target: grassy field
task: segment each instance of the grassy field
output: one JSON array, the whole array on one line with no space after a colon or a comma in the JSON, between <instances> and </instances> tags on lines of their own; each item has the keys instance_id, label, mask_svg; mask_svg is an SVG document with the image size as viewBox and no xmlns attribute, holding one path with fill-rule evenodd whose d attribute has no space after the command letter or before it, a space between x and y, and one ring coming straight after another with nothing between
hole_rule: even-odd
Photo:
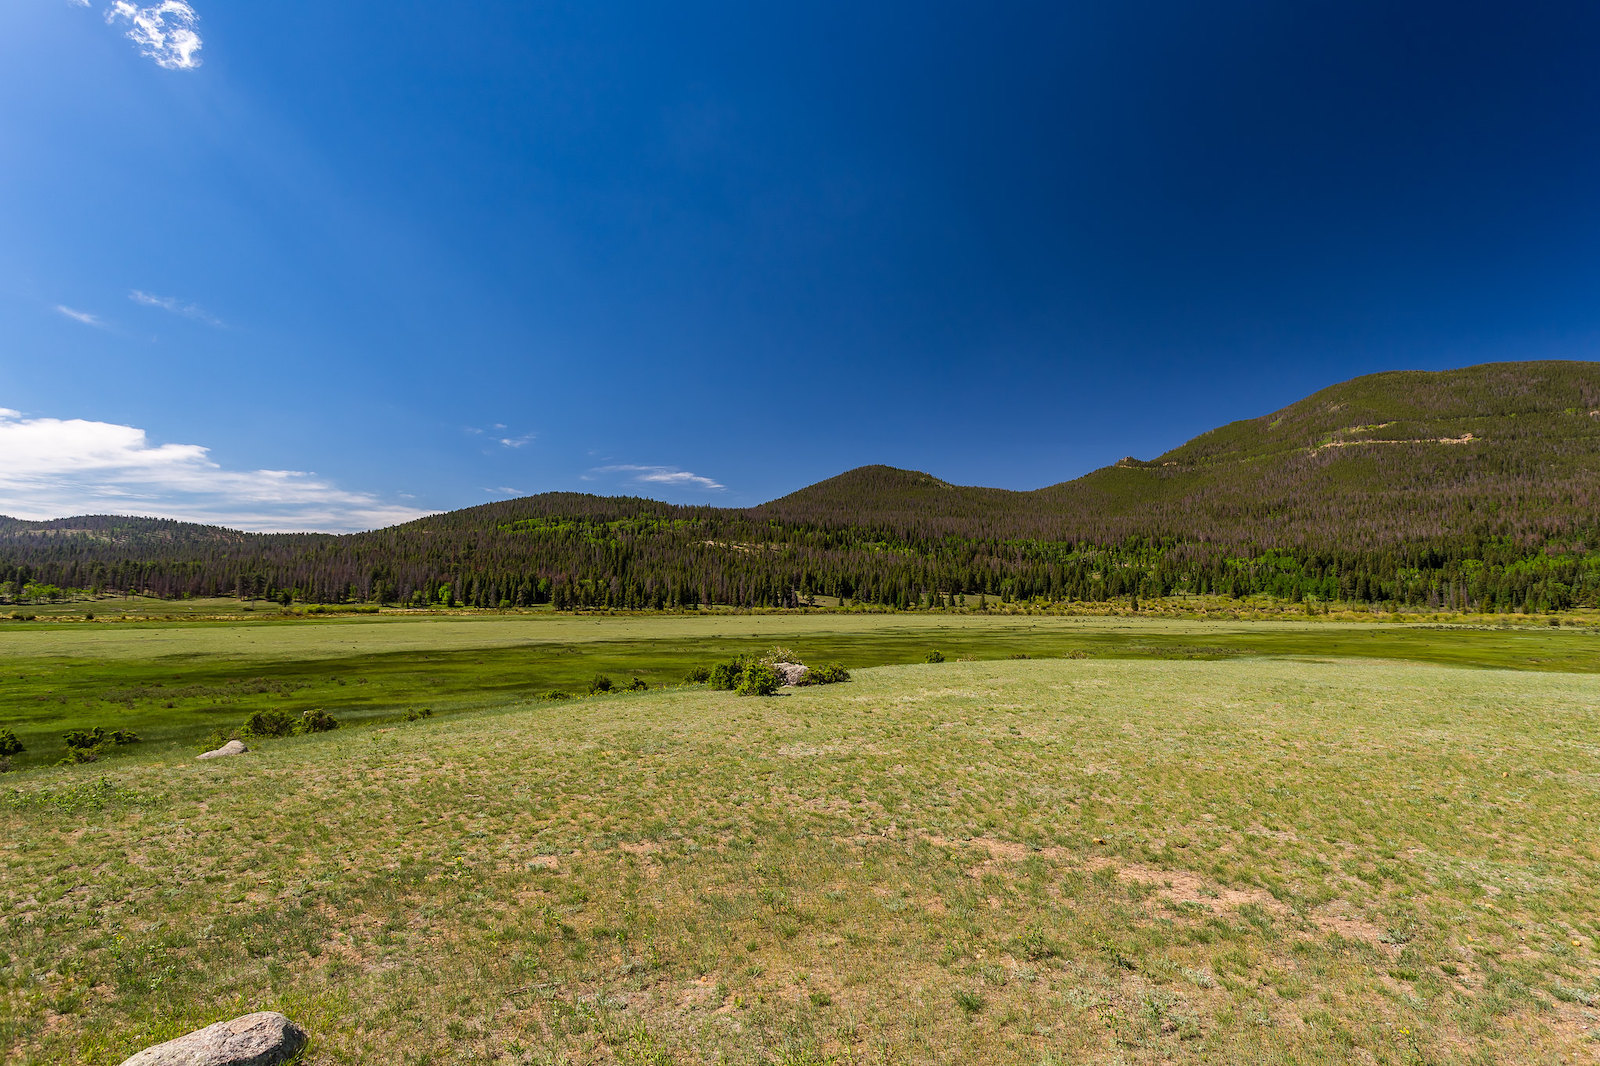
<instances>
[{"instance_id":1,"label":"grassy field","mask_svg":"<svg viewBox=\"0 0 1600 1066\"><path fill-rule=\"evenodd\" d=\"M210 734L237 728L253 711L324 709L348 727L392 724L413 707L447 715L555 691L584 692L597 671L624 683L636 676L653 687L677 684L692 667L782 643L812 661L837 660L852 668L918 662L934 649L951 658L1003 659L1012 656L1222 660L1257 655L1321 658L1374 657L1420 662L1552 671L1600 671L1600 629L1540 626L1490 627L1393 624L954 614L803 614L603 617L544 614L395 615L235 621L9 622L0 627L0 727L13 729L28 749L12 761L18 769L47 765L64 756L63 731L97 726L132 730L144 738L144 749L175 753L200 751Z\"/></svg>"},{"instance_id":2,"label":"grassy field","mask_svg":"<svg viewBox=\"0 0 1600 1066\"><path fill-rule=\"evenodd\" d=\"M247 756L207 764L146 752L106 764L35 771L0 779L0 1053L8 1063L115 1063L140 1047L248 1009L281 1008L314 1031L311 1063L1385 1063L1600 1062L1600 834L1600 685L1593 674L1454 666L1369 658L1277 660L1253 657L1211 661L1085 659L958 662L861 670L853 682L758 701L698 689L605 696L567 704L518 701L441 720L269 742Z\"/></svg>"}]
</instances>

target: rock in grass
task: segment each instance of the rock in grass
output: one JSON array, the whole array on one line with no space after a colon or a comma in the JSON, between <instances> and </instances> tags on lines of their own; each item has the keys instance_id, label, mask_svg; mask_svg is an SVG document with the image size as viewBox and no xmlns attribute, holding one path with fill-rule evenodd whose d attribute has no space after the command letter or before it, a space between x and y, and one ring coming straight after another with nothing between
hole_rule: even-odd
<instances>
[{"instance_id":1,"label":"rock in grass","mask_svg":"<svg viewBox=\"0 0 1600 1066\"><path fill-rule=\"evenodd\" d=\"M285 1016L275 1012L259 1012L216 1024L142 1051L125 1060L121 1066L276 1066L292 1059L307 1042L307 1033Z\"/></svg>"},{"instance_id":2,"label":"rock in grass","mask_svg":"<svg viewBox=\"0 0 1600 1066\"><path fill-rule=\"evenodd\" d=\"M245 753L249 750L240 740L231 740L219 748L201 754L196 758L202 760Z\"/></svg>"},{"instance_id":3,"label":"rock in grass","mask_svg":"<svg viewBox=\"0 0 1600 1066\"><path fill-rule=\"evenodd\" d=\"M782 681L782 686L798 686L809 670L807 666L801 664L785 662L774 662L773 667L778 673Z\"/></svg>"}]
</instances>

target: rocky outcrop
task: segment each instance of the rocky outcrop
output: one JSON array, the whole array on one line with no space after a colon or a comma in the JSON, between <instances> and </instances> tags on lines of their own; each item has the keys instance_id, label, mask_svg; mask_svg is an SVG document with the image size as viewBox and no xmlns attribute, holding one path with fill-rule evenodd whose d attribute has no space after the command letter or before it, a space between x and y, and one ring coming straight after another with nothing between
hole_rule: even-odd
<instances>
[{"instance_id":1,"label":"rocky outcrop","mask_svg":"<svg viewBox=\"0 0 1600 1066\"><path fill-rule=\"evenodd\" d=\"M808 671L808 667L801 664L785 662L774 662L773 667L782 680L782 685L786 687L800 685Z\"/></svg>"},{"instance_id":2,"label":"rocky outcrop","mask_svg":"<svg viewBox=\"0 0 1600 1066\"><path fill-rule=\"evenodd\" d=\"M285 1016L275 1012L260 1012L218 1023L140 1052L125 1060L121 1066L277 1066L290 1060L307 1042L307 1033Z\"/></svg>"},{"instance_id":3,"label":"rocky outcrop","mask_svg":"<svg viewBox=\"0 0 1600 1066\"><path fill-rule=\"evenodd\" d=\"M241 754L249 750L240 740L231 740L220 748L200 754L197 759L204 760Z\"/></svg>"}]
</instances>

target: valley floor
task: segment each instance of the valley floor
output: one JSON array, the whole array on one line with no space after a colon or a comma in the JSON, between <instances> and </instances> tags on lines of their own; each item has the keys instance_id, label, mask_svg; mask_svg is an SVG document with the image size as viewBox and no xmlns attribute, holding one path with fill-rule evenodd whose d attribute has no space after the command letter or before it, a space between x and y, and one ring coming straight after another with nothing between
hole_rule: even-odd
<instances>
[{"instance_id":1,"label":"valley floor","mask_svg":"<svg viewBox=\"0 0 1600 1066\"><path fill-rule=\"evenodd\" d=\"M1571 669L1505 669L1342 654L954 662L857 670L855 681L754 700L697 688L613 695L559 704L513 696L445 718L267 742L245 756L206 763L164 748L95 765L28 771L0 781L0 1054L8 1064L115 1063L145 1045L250 1009L281 1009L315 1034L308 1063L1396 1063L1600 1062L1600 679ZM1226 647L1227 633L1173 638L1187 647Z\"/></svg>"},{"instance_id":2,"label":"valley floor","mask_svg":"<svg viewBox=\"0 0 1600 1066\"><path fill-rule=\"evenodd\" d=\"M1066 657L1220 661L1266 656L1318 659L1370 658L1541 671L1600 673L1600 626L1560 626L1274 620L919 612L618 615L471 612L344 617L6 623L0 626L0 729L13 730L26 749L9 761L18 771L48 766L64 757L63 731L95 728L131 730L143 739L137 749L109 749L106 756L125 757L131 750L180 758L216 745L258 711L329 713L347 729L392 726L417 709L447 716L555 693L583 695L601 673L619 685L678 686L692 669L782 644L806 662L838 661L851 669L921 662L934 651L951 660Z\"/></svg>"}]
</instances>

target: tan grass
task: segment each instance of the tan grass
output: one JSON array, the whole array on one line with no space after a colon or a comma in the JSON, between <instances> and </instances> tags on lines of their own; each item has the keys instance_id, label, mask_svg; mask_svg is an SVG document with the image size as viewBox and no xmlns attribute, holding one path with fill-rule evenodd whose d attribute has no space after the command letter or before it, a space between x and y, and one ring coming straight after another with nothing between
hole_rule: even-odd
<instances>
[{"instance_id":1,"label":"tan grass","mask_svg":"<svg viewBox=\"0 0 1600 1066\"><path fill-rule=\"evenodd\" d=\"M1593 832L1600 694L1592 677L1374 663L1028 661L863 670L854 682L761 701L699 691L620 695L557 708L540 702L408 727L280 741L231 763L144 761L16 775L0 792L0 1053L8 1064L115 1063L138 1047L249 1008L283 1008L315 1033L310 1063L884 1063L973 1062L1530 1063L1595 1061L1596 924L1600 847ZM103 777L99 806L81 798Z\"/></svg>"}]
</instances>

